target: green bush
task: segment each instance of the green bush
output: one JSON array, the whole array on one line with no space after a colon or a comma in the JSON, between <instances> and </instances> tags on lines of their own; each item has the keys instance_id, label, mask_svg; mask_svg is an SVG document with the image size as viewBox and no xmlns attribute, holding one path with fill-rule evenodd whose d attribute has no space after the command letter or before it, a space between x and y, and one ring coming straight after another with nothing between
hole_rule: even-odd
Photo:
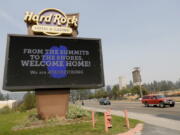
<instances>
[{"instance_id":1,"label":"green bush","mask_svg":"<svg viewBox=\"0 0 180 135\"><path fill-rule=\"evenodd\" d=\"M0 109L0 114L7 114L13 111L11 110L13 109L11 109L7 106L4 107Z\"/></svg>"},{"instance_id":2,"label":"green bush","mask_svg":"<svg viewBox=\"0 0 180 135\"><path fill-rule=\"evenodd\" d=\"M21 111L31 110L31 109L35 108L36 104L36 100L35 95L34 93L28 92L28 93L24 95L23 99L23 103L18 106L18 110Z\"/></svg>"},{"instance_id":3,"label":"green bush","mask_svg":"<svg viewBox=\"0 0 180 135\"><path fill-rule=\"evenodd\" d=\"M27 110L23 102L22 104L20 104L17 108L17 110L21 112L25 112Z\"/></svg>"},{"instance_id":4,"label":"green bush","mask_svg":"<svg viewBox=\"0 0 180 135\"><path fill-rule=\"evenodd\" d=\"M67 112L66 118L69 119L73 119L86 117L90 117L90 113L86 110L80 107L81 106L74 105L70 104L72 105L69 105L68 114Z\"/></svg>"}]
</instances>

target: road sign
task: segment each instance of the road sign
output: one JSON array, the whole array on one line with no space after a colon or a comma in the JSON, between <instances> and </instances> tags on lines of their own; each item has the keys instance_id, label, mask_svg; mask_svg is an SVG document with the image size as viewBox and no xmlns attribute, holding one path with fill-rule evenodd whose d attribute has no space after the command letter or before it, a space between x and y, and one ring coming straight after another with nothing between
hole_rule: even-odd
<instances>
[{"instance_id":1,"label":"road sign","mask_svg":"<svg viewBox=\"0 0 180 135\"><path fill-rule=\"evenodd\" d=\"M7 53L6 60L4 80L4 89L13 91L20 90L48 88L98 88L104 86L103 64L102 60L102 56L101 43L100 39L80 38L60 37L38 36L12 35L8 35Z\"/></svg>"}]
</instances>

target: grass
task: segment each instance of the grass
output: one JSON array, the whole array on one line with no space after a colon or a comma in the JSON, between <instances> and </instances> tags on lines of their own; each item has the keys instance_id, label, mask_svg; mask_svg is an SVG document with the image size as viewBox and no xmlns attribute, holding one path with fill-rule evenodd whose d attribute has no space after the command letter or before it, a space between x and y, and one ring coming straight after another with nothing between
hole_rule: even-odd
<instances>
[{"instance_id":1,"label":"grass","mask_svg":"<svg viewBox=\"0 0 180 135\"><path fill-rule=\"evenodd\" d=\"M110 129L108 133L105 133L104 130L104 118L102 113L97 113L95 114L96 122L96 126L93 130L92 125L92 124L89 119L89 121L81 122L65 125L56 125L43 128L38 128L22 130L14 131L12 129L13 127L23 123L25 121L26 121L29 116L33 114L31 113L35 113L35 111L30 111L26 112L13 112L6 114L0 114L0 135L83 135L113 135L118 133L127 131L128 130L124 125L124 118L117 116L113 116L112 118L112 122L113 128ZM140 121L130 119L130 125L132 129L138 122Z\"/></svg>"}]
</instances>

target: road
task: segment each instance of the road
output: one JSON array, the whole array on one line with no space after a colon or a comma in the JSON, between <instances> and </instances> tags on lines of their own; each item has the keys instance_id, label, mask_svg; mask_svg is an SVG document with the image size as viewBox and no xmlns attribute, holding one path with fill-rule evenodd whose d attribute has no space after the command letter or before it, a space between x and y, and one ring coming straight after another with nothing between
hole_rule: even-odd
<instances>
[{"instance_id":1,"label":"road","mask_svg":"<svg viewBox=\"0 0 180 135\"><path fill-rule=\"evenodd\" d=\"M126 109L130 112L146 114L150 114L155 116L169 119L178 120L180 121L180 103L176 103L175 107L168 107L164 108L154 107L144 107L144 105L142 103L138 102L116 102L118 101L111 102L111 103L110 107L109 105L98 105L100 104L96 101L86 101L85 104L85 106L92 107L100 108L105 109L111 108L112 110L116 110L121 111Z\"/></svg>"}]
</instances>

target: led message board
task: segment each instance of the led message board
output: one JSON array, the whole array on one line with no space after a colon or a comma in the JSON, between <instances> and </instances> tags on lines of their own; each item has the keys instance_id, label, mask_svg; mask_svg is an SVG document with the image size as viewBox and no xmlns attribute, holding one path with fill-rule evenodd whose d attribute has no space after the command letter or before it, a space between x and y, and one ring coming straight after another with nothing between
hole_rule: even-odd
<instances>
[{"instance_id":1,"label":"led message board","mask_svg":"<svg viewBox=\"0 0 180 135\"><path fill-rule=\"evenodd\" d=\"M80 38L59 37L39 36L13 35L8 35L8 39L6 56L6 60L4 78L3 89L12 91L23 90L42 89L51 88L71 88L75 89L84 88L98 88L104 86L104 78L103 67L102 54L101 41L100 39Z\"/></svg>"}]
</instances>

